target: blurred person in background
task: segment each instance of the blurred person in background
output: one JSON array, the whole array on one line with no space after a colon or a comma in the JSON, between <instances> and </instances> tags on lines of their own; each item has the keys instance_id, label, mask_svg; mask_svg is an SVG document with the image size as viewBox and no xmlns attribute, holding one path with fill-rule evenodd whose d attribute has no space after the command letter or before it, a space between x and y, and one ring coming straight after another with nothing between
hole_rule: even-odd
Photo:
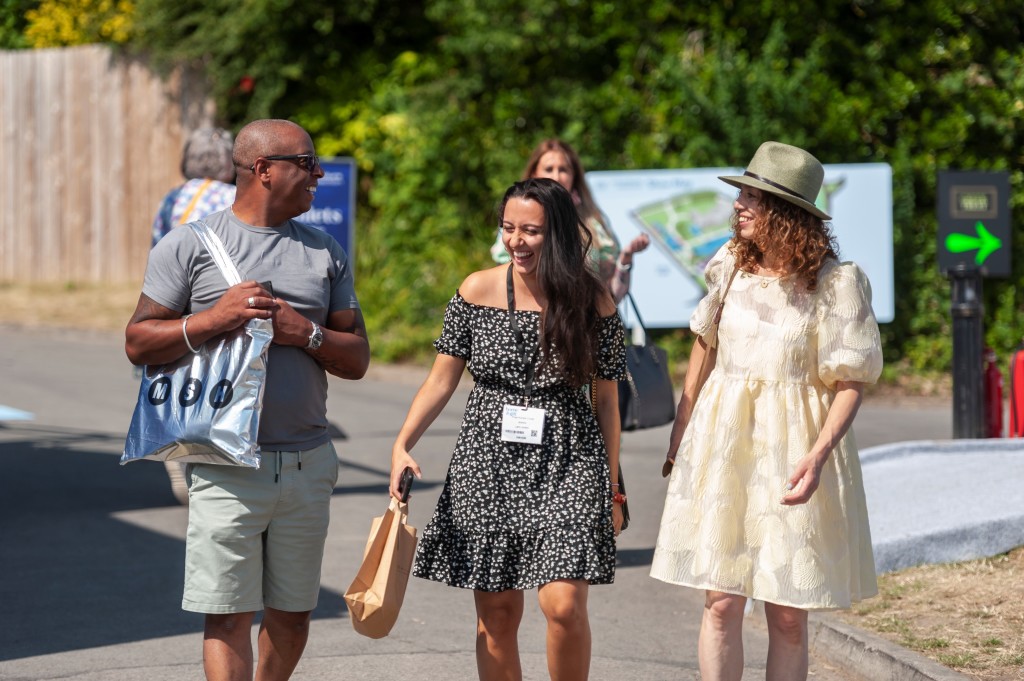
<instances>
[{"instance_id":1,"label":"blurred person in background","mask_svg":"<svg viewBox=\"0 0 1024 681\"><path fill-rule=\"evenodd\" d=\"M233 139L229 132L220 128L200 128L190 134L183 150L181 169L186 182L170 190L162 200L152 226L152 246L173 228L229 207L235 198L235 169L232 161Z\"/></svg>"},{"instance_id":2,"label":"blurred person in background","mask_svg":"<svg viewBox=\"0 0 1024 681\"><path fill-rule=\"evenodd\" d=\"M581 219L590 231L593 243L590 253L590 263L610 292L616 305L621 301L629 290L634 255L646 249L651 241L645 233L636 237L623 249L611 230L606 217L599 211L584 177L584 169L577 153L569 144L557 139L546 139L535 147L523 172L521 179L544 178L555 180L570 192ZM498 238L491 248L492 259L499 264L508 263L509 259L499 230Z\"/></svg>"}]
</instances>

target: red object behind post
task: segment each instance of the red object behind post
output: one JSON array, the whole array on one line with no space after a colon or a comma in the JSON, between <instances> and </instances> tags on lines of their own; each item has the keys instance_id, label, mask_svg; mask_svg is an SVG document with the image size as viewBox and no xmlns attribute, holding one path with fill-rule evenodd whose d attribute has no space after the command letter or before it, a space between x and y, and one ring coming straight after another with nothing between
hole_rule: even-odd
<instances>
[{"instance_id":1,"label":"red object behind post","mask_svg":"<svg viewBox=\"0 0 1024 681\"><path fill-rule=\"evenodd\" d=\"M984 352L985 364L984 375L985 397L985 437L990 438L1003 438L1003 377L997 366L997 358L995 352L990 348L986 347Z\"/></svg>"},{"instance_id":2,"label":"red object behind post","mask_svg":"<svg viewBox=\"0 0 1024 681\"><path fill-rule=\"evenodd\" d=\"M1009 371L1010 389L1010 409L1008 437L1024 437L1024 345L1020 345L1011 358Z\"/></svg>"}]
</instances>

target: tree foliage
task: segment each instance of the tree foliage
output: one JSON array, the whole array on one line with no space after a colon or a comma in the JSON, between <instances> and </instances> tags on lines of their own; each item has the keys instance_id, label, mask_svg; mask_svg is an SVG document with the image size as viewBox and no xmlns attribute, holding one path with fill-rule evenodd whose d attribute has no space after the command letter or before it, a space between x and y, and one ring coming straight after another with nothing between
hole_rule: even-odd
<instances>
[{"instance_id":1,"label":"tree foliage","mask_svg":"<svg viewBox=\"0 0 1024 681\"><path fill-rule=\"evenodd\" d=\"M896 303L896 320L883 328L887 359L920 371L948 369L951 357L949 287L936 268L936 172L948 168L1010 171L1012 188L1021 187L1024 97L1024 5L1014 0L826 0L811 7L797 0L709 0L624 3L605 0L435 0L293 3L286 0L136 0L136 46L167 66L187 62L205 68L226 122L236 125L257 116L290 117L310 129L321 155L354 155L361 169L357 242L359 288L378 357L395 358L428 351L445 302L468 272L485 264L495 226L494 205L506 185L518 178L529 149L543 137L561 136L580 150L588 169L678 168L743 164L765 138L807 146L825 163L886 162L892 166ZM987 341L1005 354L1024 334L1018 289L1024 282L1024 242L1015 240L1013 277L985 282ZM1024 218L1019 191L1012 197L1016 224Z\"/></svg>"},{"instance_id":2,"label":"tree foliage","mask_svg":"<svg viewBox=\"0 0 1024 681\"><path fill-rule=\"evenodd\" d=\"M0 0L0 48L9 50L26 48L31 46L25 35L27 24L26 12L35 8L39 4L39 0Z\"/></svg>"}]
</instances>

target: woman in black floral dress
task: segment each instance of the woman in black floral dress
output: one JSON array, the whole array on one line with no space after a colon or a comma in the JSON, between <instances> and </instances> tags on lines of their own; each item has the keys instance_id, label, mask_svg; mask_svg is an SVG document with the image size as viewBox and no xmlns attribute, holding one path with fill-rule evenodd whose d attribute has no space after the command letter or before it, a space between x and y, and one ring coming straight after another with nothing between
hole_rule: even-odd
<instances>
[{"instance_id":1,"label":"woman in black floral dress","mask_svg":"<svg viewBox=\"0 0 1024 681\"><path fill-rule=\"evenodd\" d=\"M391 492L396 495L400 473L408 466L420 478L420 468L409 452L450 399L467 365L475 380L445 484L432 520L422 533L413 574L474 591L478 619L477 657L480 679L521 678L517 636L524 606L523 590L537 587L540 606L548 622L548 665L552 678L587 679L591 648L587 603L589 584L608 584L614 580L615 538L623 521L616 480L619 436L617 382L625 373L623 329L610 295L586 262L591 237L577 214L570 195L555 181L534 178L513 185L506 193L500 209L501 231L512 263L470 274L448 305L432 371L416 395L392 451ZM596 415L586 386L595 380Z\"/></svg>"}]
</instances>

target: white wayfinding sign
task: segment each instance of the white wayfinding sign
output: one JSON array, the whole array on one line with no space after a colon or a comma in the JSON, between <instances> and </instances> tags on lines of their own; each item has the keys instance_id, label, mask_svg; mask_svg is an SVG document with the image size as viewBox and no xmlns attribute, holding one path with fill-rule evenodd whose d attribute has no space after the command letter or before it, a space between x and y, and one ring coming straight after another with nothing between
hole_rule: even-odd
<instances>
[{"instance_id":1,"label":"white wayfinding sign","mask_svg":"<svg viewBox=\"0 0 1024 681\"><path fill-rule=\"evenodd\" d=\"M585 176L601 211L607 216L621 244L626 244L643 231L651 237L652 247L634 257L631 289L646 327L672 328L687 327L693 309L704 294L703 266L731 236L732 203L739 191L718 179L719 175L739 175L742 168L615 171L592 171ZM889 164L825 164L825 179L816 204L832 217L831 224L840 248L840 259L854 261L864 270L871 282L874 311L879 322L892 322L894 314L892 195L892 172ZM623 317L629 326L629 315L624 312Z\"/></svg>"}]
</instances>

